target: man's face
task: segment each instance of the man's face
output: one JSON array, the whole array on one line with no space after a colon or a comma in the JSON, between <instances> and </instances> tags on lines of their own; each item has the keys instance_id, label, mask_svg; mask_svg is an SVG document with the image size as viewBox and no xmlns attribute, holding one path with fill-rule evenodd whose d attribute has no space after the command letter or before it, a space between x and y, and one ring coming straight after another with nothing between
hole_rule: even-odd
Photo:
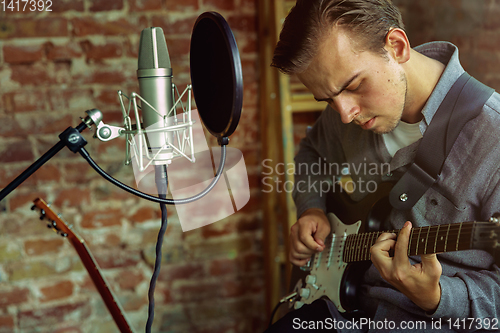
<instances>
[{"instance_id":1,"label":"man's face","mask_svg":"<svg viewBox=\"0 0 500 333\"><path fill-rule=\"evenodd\" d=\"M312 93L316 100L326 102L341 115L342 122L349 123L353 121L364 129L370 130L379 134L391 132L398 124L405 108L407 88L407 82L405 73L399 64L388 55L387 57L368 51L358 51L349 36L336 26L321 45L318 53L306 71L297 75L300 80Z\"/></svg>"}]
</instances>

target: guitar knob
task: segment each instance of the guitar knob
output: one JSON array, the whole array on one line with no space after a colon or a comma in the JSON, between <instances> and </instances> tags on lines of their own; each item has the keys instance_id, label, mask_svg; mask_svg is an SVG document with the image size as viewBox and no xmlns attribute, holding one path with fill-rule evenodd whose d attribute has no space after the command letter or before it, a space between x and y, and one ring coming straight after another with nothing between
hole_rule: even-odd
<instances>
[{"instance_id":1,"label":"guitar knob","mask_svg":"<svg viewBox=\"0 0 500 333\"><path fill-rule=\"evenodd\" d=\"M308 299L310 295L310 289L306 288L302 288L300 291L300 296L304 299Z\"/></svg>"},{"instance_id":2,"label":"guitar knob","mask_svg":"<svg viewBox=\"0 0 500 333\"><path fill-rule=\"evenodd\" d=\"M301 308L304 304L304 303L300 301L296 301L294 305L294 309L296 310Z\"/></svg>"},{"instance_id":3,"label":"guitar knob","mask_svg":"<svg viewBox=\"0 0 500 333\"><path fill-rule=\"evenodd\" d=\"M316 283L317 278L316 275L308 275L305 280L306 284L311 284L311 285Z\"/></svg>"}]
</instances>

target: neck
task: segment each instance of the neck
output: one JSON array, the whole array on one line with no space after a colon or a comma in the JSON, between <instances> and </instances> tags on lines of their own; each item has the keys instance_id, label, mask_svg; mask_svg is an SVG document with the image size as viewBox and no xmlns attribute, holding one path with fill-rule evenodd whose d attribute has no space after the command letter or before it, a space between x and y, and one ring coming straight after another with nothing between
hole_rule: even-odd
<instances>
[{"instance_id":1,"label":"neck","mask_svg":"<svg viewBox=\"0 0 500 333\"><path fill-rule=\"evenodd\" d=\"M417 51L411 50L411 59L405 64L405 68L407 79L407 98L405 108L401 120L402 120L408 123L416 123L423 119L422 110L438 82L445 68L445 65L438 61L418 53Z\"/></svg>"}]
</instances>

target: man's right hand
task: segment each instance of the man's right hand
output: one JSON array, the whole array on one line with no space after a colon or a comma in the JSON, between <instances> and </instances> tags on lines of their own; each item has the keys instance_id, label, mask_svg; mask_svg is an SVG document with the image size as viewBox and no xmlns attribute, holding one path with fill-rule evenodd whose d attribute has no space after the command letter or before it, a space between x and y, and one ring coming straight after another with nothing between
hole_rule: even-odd
<instances>
[{"instance_id":1,"label":"man's right hand","mask_svg":"<svg viewBox=\"0 0 500 333\"><path fill-rule=\"evenodd\" d=\"M299 266L304 266L313 254L323 251L325 247L324 241L329 234L331 229L330 224L323 210L316 208L312 208L305 211L291 228L290 235L290 248L289 259L292 264Z\"/></svg>"}]
</instances>

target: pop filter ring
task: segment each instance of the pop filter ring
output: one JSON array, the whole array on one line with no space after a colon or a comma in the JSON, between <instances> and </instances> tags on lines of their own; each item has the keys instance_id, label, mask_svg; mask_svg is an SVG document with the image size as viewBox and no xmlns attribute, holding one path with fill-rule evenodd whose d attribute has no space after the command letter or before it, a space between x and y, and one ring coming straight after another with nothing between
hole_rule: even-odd
<instances>
[{"instance_id":1,"label":"pop filter ring","mask_svg":"<svg viewBox=\"0 0 500 333\"><path fill-rule=\"evenodd\" d=\"M194 97L200 117L207 130L218 139L219 144L228 144L226 138L232 134L236 128L240 119L243 99L243 82L240 56L234 36L226 20L218 12L205 12L199 16L193 28L190 53L191 80L193 88Z\"/></svg>"}]
</instances>

